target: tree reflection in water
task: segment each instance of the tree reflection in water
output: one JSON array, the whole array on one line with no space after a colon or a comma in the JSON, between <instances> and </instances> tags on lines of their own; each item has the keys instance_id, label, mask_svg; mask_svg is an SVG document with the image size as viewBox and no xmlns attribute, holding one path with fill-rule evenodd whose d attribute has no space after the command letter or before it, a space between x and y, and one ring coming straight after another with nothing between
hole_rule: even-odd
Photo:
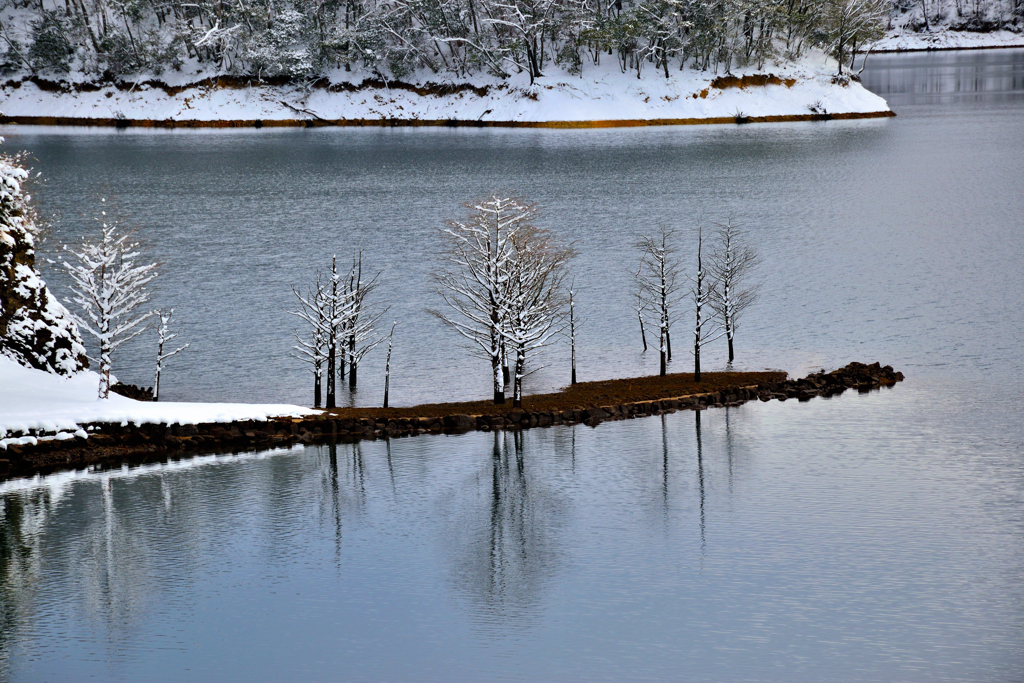
<instances>
[{"instance_id":1,"label":"tree reflection in water","mask_svg":"<svg viewBox=\"0 0 1024 683\"><path fill-rule=\"evenodd\" d=\"M461 486L451 504L457 508L449 516L449 539L455 546L452 553L454 578L458 591L470 600L472 613L487 627L504 632L516 630L538 614L546 581L553 576L559 563L558 530L564 522L564 505L530 457L524 454L524 435L522 431L504 432L496 430L493 435L487 472L476 474L476 485Z\"/></svg>"}]
</instances>

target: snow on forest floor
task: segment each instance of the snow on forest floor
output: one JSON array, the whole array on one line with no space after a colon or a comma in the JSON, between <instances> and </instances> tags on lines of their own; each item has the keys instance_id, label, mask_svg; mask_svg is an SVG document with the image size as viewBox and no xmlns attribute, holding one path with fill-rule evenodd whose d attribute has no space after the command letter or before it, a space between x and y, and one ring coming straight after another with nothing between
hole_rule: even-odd
<instances>
[{"instance_id":1,"label":"snow on forest floor","mask_svg":"<svg viewBox=\"0 0 1024 683\"><path fill-rule=\"evenodd\" d=\"M29 430L47 435L51 438L66 439L85 435L84 426L93 423L151 423L186 424L266 419L278 416L296 417L314 414L319 411L288 404L242 404L220 403L142 402L111 393L108 399L101 401L96 398L99 377L95 372L87 371L67 378L22 366L12 359L0 355L0 448L5 449L8 444L33 443L36 437L26 435Z\"/></svg>"},{"instance_id":2,"label":"snow on forest floor","mask_svg":"<svg viewBox=\"0 0 1024 683\"><path fill-rule=\"evenodd\" d=\"M926 50L944 50L1013 47L1024 47L1024 34L1003 30L982 33L950 30L944 27L938 27L929 32L915 32L898 28L872 46L872 52L892 52Z\"/></svg>"},{"instance_id":3,"label":"snow on forest floor","mask_svg":"<svg viewBox=\"0 0 1024 683\"><path fill-rule=\"evenodd\" d=\"M134 87L107 85L89 92L87 88L41 89L35 83L9 80L0 92L0 114L10 117L58 117L163 121L231 121L321 119L332 121L394 119L412 121L567 122L754 117L889 112L885 99L869 92L857 82L834 83L834 62L819 55L797 64L767 65L762 69L735 70L734 76L773 74L773 84L739 87L713 83L719 74L688 69L671 71L669 79L650 67L639 80L634 72L622 73L613 58L599 67L585 68L582 77L557 72L553 67L532 86L524 73L503 81L479 74L468 81L454 81L435 74L423 74L406 82L370 86L362 82L375 76L335 72L328 77L331 84L350 83L352 88L305 87L300 85L258 85L243 87L203 84L180 90L153 85L150 77L139 77ZM173 85L204 80L210 74L196 73L189 78L182 74L167 74L155 80ZM440 93L439 87L464 85L474 86L457 92ZM432 91L419 95L414 88Z\"/></svg>"}]
</instances>

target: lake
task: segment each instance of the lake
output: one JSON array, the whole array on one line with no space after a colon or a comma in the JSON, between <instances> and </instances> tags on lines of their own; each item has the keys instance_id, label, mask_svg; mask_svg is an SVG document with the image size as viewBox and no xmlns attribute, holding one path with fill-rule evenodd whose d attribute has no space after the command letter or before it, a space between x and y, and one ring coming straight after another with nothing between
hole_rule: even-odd
<instances>
[{"instance_id":1,"label":"lake","mask_svg":"<svg viewBox=\"0 0 1024 683\"><path fill-rule=\"evenodd\" d=\"M656 372L657 356L642 352L629 292L637 235L674 226L688 260L697 223L738 222L763 256L761 297L738 331L736 368L805 372L855 361L890 363L908 377L893 389L810 401L763 404L515 434L470 433L221 456L0 483L0 676L10 680L907 680L1018 681L1024 668L1024 353L1024 153L1024 49L872 56L863 78L899 115L885 120L583 131L463 129L164 131L5 128L8 149L31 149L43 180L32 191L52 226L43 257L90 231L103 195L162 267L154 304L174 307L191 350L172 361L160 387L166 399L311 402L309 374L290 357L293 295L334 254L347 261L360 248L370 269L383 271L376 301L397 325L391 394L395 405L488 396L488 369L424 311L439 304L430 287L443 221L464 215L460 203L501 187L540 204L542 222L581 252L573 266L586 325L581 334L580 380ZM567 347L552 347L526 385L530 392L568 383ZM130 348L114 371L127 382L150 384L152 343ZM360 369L360 388L343 401L374 406L382 394L380 353ZM67 291L56 265L42 264L56 293ZM715 345L704 368L724 368L724 345ZM685 372L690 357L682 350L671 369Z\"/></svg>"}]
</instances>

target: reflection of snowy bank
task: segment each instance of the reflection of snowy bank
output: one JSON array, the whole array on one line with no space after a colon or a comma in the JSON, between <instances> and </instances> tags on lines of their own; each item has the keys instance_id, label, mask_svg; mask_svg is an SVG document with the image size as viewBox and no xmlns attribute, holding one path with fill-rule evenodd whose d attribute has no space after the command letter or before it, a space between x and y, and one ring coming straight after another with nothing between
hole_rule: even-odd
<instances>
[{"instance_id":1,"label":"reflection of snowy bank","mask_svg":"<svg viewBox=\"0 0 1024 683\"><path fill-rule=\"evenodd\" d=\"M273 416L295 416L313 414L311 410L292 405L278 404L258 404L142 402L111 394L109 399L101 401L96 398L98 375L93 372L83 372L67 378L24 367L0 355L0 450L10 443L33 443L42 435L58 438L73 438L83 425L91 423L153 423L186 424L266 419Z\"/></svg>"},{"instance_id":2,"label":"reflection of snowy bank","mask_svg":"<svg viewBox=\"0 0 1024 683\"><path fill-rule=\"evenodd\" d=\"M943 28L928 32L919 32L897 29L871 47L873 52L888 52L995 48L1012 47L1024 47L1024 34L1004 30L987 32L978 32L956 31Z\"/></svg>"},{"instance_id":3,"label":"reflection of snowy bank","mask_svg":"<svg viewBox=\"0 0 1024 683\"><path fill-rule=\"evenodd\" d=\"M132 480L147 476L199 469L244 461L259 460L284 454L305 451L306 445L296 445L291 447L236 454L226 454L193 456L179 460L170 460L165 462L144 464L130 467L126 464L117 469L101 469L94 467L78 470L64 471L24 478L19 478L0 482L0 496L15 493L25 493L46 490L49 494L49 502L52 504L59 500L72 485L87 482L97 482L105 486L109 482L115 480Z\"/></svg>"},{"instance_id":4,"label":"reflection of snowy bank","mask_svg":"<svg viewBox=\"0 0 1024 683\"><path fill-rule=\"evenodd\" d=\"M90 120L98 124L120 121L174 122L256 122L295 121L313 124L392 121L424 124L454 121L524 124L545 122L689 121L766 117L799 117L823 113L859 115L890 111L884 100L855 82L833 82L833 67L820 57L798 64L766 66L760 73L774 75L765 85L734 86L737 79L718 79L715 73L688 70L674 72L669 80L652 73L639 80L634 73L623 74L614 66L586 70L582 77L551 72L532 86L524 76L502 81L482 76L469 83L436 83L434 78L402 83L367 80L247 86L222 80L170 86L153 80L100 85L60 85L39 80L8 81L0 97L0 109L7 121L26 122L33 117Z\"/></svg>"}]
</instances>

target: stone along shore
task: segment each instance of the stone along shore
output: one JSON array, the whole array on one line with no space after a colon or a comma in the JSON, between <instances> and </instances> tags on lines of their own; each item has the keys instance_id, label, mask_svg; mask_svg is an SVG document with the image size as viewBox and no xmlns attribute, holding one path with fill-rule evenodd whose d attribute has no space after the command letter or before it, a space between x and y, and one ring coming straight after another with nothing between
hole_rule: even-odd
<instances>
[{"instance_id":1,"label":"stone along shore","mask_svg":"<svg viewBox=\"0 0 1024 683\"><path fill-rule=\"evenodd\" d=\"M391 438L431 433L457 434L474 430L517 429L582 423L593 427L601 422L715 407L736 406L751 400L806 400L837 395L849 389L865 392L902 381L905 377L890 366L870 365L855 362L835 371L815 373L801 379L788 380L783 372L739 373L705 373L705 382L693 383L686 374L577 384L559 393L524 397L524 408L480 402L424 405L405 408L344 408L305 418L279 418L263 421L187 424L88 424L88 437L9 446L0 462L0 478L99 464L115 465L153 461L201 453L258 450L304 444L357 441L362 439Z\"/></svg>"}]
</instances>

